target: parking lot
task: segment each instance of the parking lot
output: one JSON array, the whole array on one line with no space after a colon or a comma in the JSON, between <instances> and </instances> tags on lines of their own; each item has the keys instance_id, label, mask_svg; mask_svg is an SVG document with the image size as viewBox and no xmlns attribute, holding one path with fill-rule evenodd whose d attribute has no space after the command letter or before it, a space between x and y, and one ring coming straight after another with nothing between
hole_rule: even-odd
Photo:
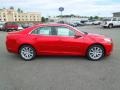
<instances>
[{"instance_id":1,"label":"parking lot","mask_svg":"<svg viewBox=\"0 0 120 90\"><path fill-rule=\"evenodd\" d=\"M103 60L99 61L90 61L83 57L78 57L80 56L75 57L69 56L62 56L64 57L58 56L41 56L32 61L25 61L20 59L19 56L9 53L6 50L5 44L5 40L7 32L4 32L0 31L0 90L120 90L120 47L119 49L120 43L120 28L106 29L101 28L103 27L97 26L81 26L83 27L78 27L81 31L92 32L92 33L103 34L109 37L112 37L114 44L114 49L112 53L109 57L105 57Z\"/></svg>"}]
</instances>

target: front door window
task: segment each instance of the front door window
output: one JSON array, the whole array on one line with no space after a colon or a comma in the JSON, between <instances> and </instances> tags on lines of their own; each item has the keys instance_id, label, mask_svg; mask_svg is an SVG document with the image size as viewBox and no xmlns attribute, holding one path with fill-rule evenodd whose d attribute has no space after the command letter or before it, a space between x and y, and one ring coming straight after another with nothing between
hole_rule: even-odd
<instances>
[{"instance_id":1,"label":"front door window","mask_svg":"<svg viewBox=\"0 0 120 90\"><path fill-rule=\"evenodd\" d=\"M74 36L75 34L75 32L65 27L57 27L56 31L57 29L57 35L60 36Z\"/></svg>"}]
</instances>

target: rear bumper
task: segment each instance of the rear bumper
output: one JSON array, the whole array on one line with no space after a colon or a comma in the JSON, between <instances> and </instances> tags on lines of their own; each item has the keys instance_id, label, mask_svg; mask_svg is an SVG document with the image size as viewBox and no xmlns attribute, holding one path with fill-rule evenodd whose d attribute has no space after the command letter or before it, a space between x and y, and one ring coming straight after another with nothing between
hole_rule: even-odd
<instances>
[{"instance_id":1,"label":"rear bumper","mask_svg":"<svg viewBox=\"0 0 120 90\"><path fill-rule=\"evenodd\" d=\"M6 40L6 48L8 52L13 53L18 53L18 49L17 51L18 45L16 43L16 41L12 40L8 41L10 40Z\"/></svg>"},{"instance_id":2,"label":"rear bumper","mask_svg":"<svg viewBox=\"0 0 120 90\"><path fill-rule=\"evenodd\" d=\"M18 53L18 52L15 48L11 47L10 47L6 45L6 48L8 52L13 53Z\"/></svg>"}]
</instances>

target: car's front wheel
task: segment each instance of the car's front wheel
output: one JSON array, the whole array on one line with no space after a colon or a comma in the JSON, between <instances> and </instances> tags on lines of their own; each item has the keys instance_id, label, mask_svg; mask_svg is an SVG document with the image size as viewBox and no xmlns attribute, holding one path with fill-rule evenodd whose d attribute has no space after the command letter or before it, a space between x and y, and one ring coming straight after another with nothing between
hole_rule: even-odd
<instances>
[{"instance_id":1,"label":"car's front wheel","mask_svg":"<svg viewBox=\"0 0 120 90\"><path fill-rule=\"evenodd\" d=\"M111 28L109 29L113 28L113 24L109 24L108 28Z\"/></svg>"},{"instance_id":2,"label":"car's front wheel","mask_svg":"<svg viewBox=\"0 0 120 90\"><path fill-rule=\"evenodd\" d=\"M29 61L35 58L36 54L36 52L34 48L32 46L28 45L24 45L20 47L22 48L19 49L19 53L21 58L27 61Z\"/></svg>"},{"instance_id":3,"label":"car's front wheel","mask_svg":"<svg viewBox=\"0 0 120 90\"><path fill-rule=\"evenodd\" d=\"M102 59L100 58L104 58L103 57L105 53L105 52L104 48L100 45L94 45L90 47L89 48L87 52L87 56L89 60L91 60L96 61Z\"/></svg>"}]
</instances>

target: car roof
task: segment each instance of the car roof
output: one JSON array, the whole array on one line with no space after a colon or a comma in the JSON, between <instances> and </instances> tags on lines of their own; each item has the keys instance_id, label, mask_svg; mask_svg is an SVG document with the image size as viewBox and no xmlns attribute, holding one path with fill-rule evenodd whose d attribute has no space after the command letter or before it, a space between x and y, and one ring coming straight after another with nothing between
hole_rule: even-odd
<instances>
[{"instance_id":1,"label":"car roof","mask_svg":"<svg viewBox=\"0 0 120 90\"><path fill-rule=\"evenodd\" d=\"M62 24L54 23L48 23L46 24L38 24L31 27L25 29L19 32L20 33L29 33L30 31L39 27L52 26L60 26L71 27L72 29L72 27L66 24Z\"/></svg>"},{"instance_id":2,"label":"car roof","mask_svg":"<svg viewBox=\"0 0 120 90\"><path fill-rule=\"evenodd\" d=\"M48 23L46 24L38 24L35 26L42 26L40 27L45 26L70 26L66 24L53 23Z\"/></svg>"}]
</instances>

